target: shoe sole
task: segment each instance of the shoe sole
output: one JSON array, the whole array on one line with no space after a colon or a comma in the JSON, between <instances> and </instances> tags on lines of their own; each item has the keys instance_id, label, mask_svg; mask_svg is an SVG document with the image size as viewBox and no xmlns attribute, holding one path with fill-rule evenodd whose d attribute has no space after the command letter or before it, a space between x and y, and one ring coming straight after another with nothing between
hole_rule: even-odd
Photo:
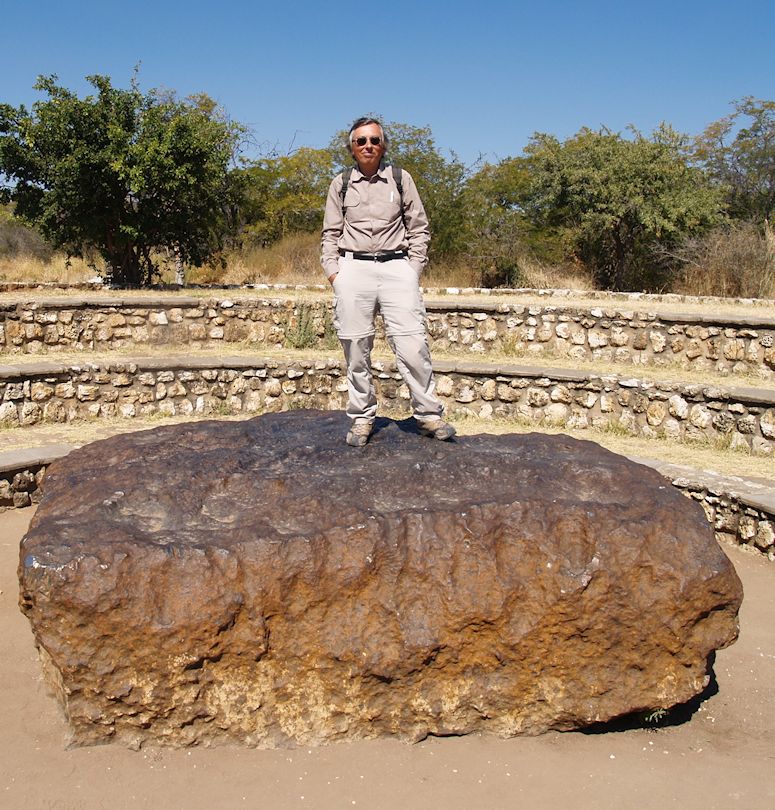
<instances>
[{"instance_id":1,"label":"shoe sole","mask_svg":"<svg viewBox=\"0 0 775 810\"><path fill-rule=\"evenodd\" d=\"M452 438L457 434L453 427L448 429L446 428L442 429L440 428L435 430L431 429L427 429L420 427L419 429L420 435L442 441L446 441Z\"/></svg>"}]
</instances>

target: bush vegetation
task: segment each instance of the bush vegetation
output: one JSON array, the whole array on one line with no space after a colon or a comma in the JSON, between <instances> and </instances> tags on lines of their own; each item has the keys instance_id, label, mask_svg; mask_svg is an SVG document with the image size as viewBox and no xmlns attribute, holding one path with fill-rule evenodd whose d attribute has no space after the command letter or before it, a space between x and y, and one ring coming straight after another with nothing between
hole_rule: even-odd
<instances>
[{"instance_id":1,"label":"bush vegetation","mask_svg":"<svg viewBox=\"0 0 775 810\"><path fill-rule=\"evenodd\" d=\"M433 237L425 283L434 286L567 286L763 297L775 296L775 249L770 225L775 204L775 102L747 98L733 103L733 112L692 139L663 124L651 134L583 129L563 142L550 134L536 133L521 154L493 163L463 164L454 154L442 154L429 128L397 122L385 124L391 139L389 159L412 173L428 211ZM6 203L0 210L0 276L8 278L23 272L99 274L130 285L175 280L184 265L187 282L306 282L323 280L318 263L318 241L325 197L331 178L349 162L344 132L335 133L327 147L237 160L240 136L245 132L203 95L181 101L171 93L115 89L107 77L90 77L97 93L82 100L56 83L55 77L41 78L36 87L49 96L30 111L0 104L0 190ZM83 265L66 264L60 254L83 259Z\"/></svg>"}]
</instances>

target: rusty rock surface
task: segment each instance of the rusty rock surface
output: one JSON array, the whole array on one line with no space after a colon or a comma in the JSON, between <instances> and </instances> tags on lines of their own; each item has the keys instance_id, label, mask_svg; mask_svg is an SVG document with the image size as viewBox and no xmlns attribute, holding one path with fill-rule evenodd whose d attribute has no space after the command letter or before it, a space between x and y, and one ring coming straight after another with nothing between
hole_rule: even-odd
<instances>
[{"instance_id":1,"label":"rusty rock surface","mask_svg":"<svg viewBox=\"0 0 775 810\"><path fill-rule=\"evenodd\" d=\"M77 744L115 740L128 745L238 742L265 747L391 735L410 740L484 730L505 736L578 728L641 710L672 707L697 695L707 685L711 652L734 641L743 588L697 504L685 498L657 473L589 442L548 435L476 435L445 444L416 435L410 422L380 420L368 446L356 450L343 443L348 421L341 412L293 411L236 422L198 422L118 436L83 447L50 467L42 503L20 548L20 604L31 623L47 677L63 704Z\"/></svg>"}]
</instances>

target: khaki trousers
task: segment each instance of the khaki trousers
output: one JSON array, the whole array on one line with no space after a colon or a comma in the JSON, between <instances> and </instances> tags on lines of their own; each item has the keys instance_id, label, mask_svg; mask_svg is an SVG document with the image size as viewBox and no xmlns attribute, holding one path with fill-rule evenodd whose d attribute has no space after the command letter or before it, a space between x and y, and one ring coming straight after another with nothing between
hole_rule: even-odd
<instances>
[{"instance_id":1,"label":"khaki trousers","mask_svg":"<svg viewBox=\"0 0 775 810\"><path fill-rule=\"evenodd\" d=\"M398 259L382 263L341 257L339 261L339 271L334 280L334 326L343 348L347 366L348 396L347 414L356 421L372 421L377 414L377 400L372 376L371 355L375 333L374 318L378 311L382 315L388 342L395 355L399 371L408 388L414 416L422 420L441 416L444 407L436 395L425 325L425 311L417 274L406 259Z\"/></svg>"}]
</instances>

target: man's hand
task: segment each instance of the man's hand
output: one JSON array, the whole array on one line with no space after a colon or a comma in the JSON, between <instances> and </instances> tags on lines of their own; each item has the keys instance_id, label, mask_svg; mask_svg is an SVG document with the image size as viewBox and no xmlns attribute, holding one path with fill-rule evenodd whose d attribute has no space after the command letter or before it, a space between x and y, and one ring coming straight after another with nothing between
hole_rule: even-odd
<instances>
[{"instance_id":1,"label":"man's hand","mask_svg":"<svg viewBox=\"0 0 775 810\"><path fill-rule=\"evenodd\" d=\"M337 273L333 273L332 275L328 276L328 280L331 285L333 286L333 282L336 277L339 274Z\"/></svg>"}]
</instances>

